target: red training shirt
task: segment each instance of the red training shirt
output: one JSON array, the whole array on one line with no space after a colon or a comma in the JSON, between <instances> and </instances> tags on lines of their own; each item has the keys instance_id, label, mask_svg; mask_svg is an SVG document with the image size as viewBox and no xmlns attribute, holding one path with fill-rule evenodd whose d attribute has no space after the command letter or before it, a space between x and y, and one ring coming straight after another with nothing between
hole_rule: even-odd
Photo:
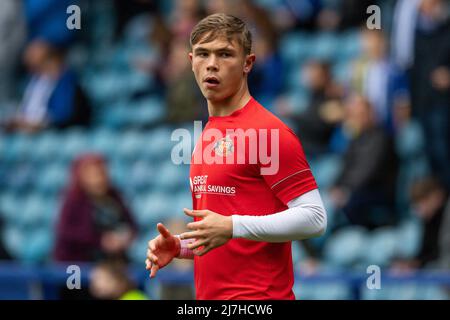
<instances>
[{"instance_id":1,"label":"red training shirt","mask_svg":"<svg viewBox=\"0 0 450 320\"><path fill-rule=\"evenodd\" d=\"M194 149L190 171L190 179L194 210L207 209L223 215L267 215L286 210L289 201L309 191L316 189L317 185L307 162L299 140L292 130L252 98L245 106L228 116L220 117L210 117ZM214 249L203 256L194 258L194 273L197 299L295 299L292 289L294 281L291 248L291 242L277 243L262 242L243 239L232 239L224 245ZM261 169L270 167L272 163L265 161L271 156L274 164L271 174L261 174ZM229 130L243 129L235 135ZM216 158L210 159L203 155L210 155ZM217 162L222 157L223 165ZM216 164L211 162L216 159Z\"/></svg>"}]
</instances>

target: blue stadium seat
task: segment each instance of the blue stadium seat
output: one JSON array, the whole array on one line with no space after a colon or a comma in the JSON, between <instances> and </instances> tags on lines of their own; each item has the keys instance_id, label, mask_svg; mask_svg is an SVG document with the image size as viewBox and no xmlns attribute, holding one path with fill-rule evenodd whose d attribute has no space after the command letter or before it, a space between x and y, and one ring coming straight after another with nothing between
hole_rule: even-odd
<instances>
[{"instance_id":1,"label":"blue stadium seat","mask_svg":"<svg viewBox=\"0 0 450 320\"><path fill-rule=\"evenodd\" d=\"M152 161L159 160L163 160L170 161L171 153L172 148L179 143L171 140L172 130L168 127L159 127L155 129L144 133L144 139L142 147L142 152L145 154L146 158Z\"/></svg>"},{"instance_id":2,"label":"blue stadium seat","mask_svg":"<svg viewBox=\"0 0 450 320\"><path fill-rule=\"evenodd\" d=\"M15 193L10 191L6 191L0 195L0 210L5 221L8 223L14 224L17 220L18 215L17 215L22 205L21 196Z\"/></svg>"},{"instance_id":3,"label":"blue stadium seat","mask_svg":"<svg viewBox=\"0 0 450 320\"><path fill-rule=\"evenodd\" d=\"M49 258L53 244L53 235L54 233L52 229L47 227L43 227L39 228L29 229L26 233L26 237L27 239L25 244L21 251L21 260L25 262L32 263L38 263L43 262Z\"/></svg>"},{"instance_id":4,"label":"blue stadium seat","mask_svg":"<svg viewBox=\"0 0 450 320\"><path fill-rule=\"evenodd\" d=\"M141 159L136 161L128 162L128 165L126 169L127 173L126 174L127 178L125 179L123 187L125 188L134 194L148 191L156 184L157 172L156 168L149 162Z\"/></svg>"},{"instance_id":5,"label":"blue stadium seat","mask_svg":"<svg viewBox=\"0 0 450 320\"><path fill-rule=\"evenodd\" d=\"M189 219L191 218L185 216L183 212L183 208L188 208L192 209L192 196L188 186L187 186L185 190L183 190L175 195L174 196L174 200L171 204L171 209L168 215L169 217L180 218L185 218Z\"/></svg>"},{"instance_id":6,"label":"blue stadium seat","mask_svg":"<svg viewBox=\"0 0 450 320\"><path fill-rule=\"evenodd\" d=\"M170 202L172 199L168 194L158 191L147 195L141 194L137 196L132 199L132 206L133 210L136 220L140 227L144 228L147 227L156 226L157 223L163 221L170 213Z\"/></svg>"},{"instance_id":7,"label":"blue stadium seat","mask_svg":"<svg viewBox=\"0 0 450 320\"><path fill-rule=\"evenodd\" d=\"M69 178L69 170L71 169L66 166L59 164L51 163L44 168L43 168L42 172L38 173L37 183L38 191L45 195L51 195L59 193L67 185Z\"/></svg>"},{"instance_id":8,"label":"blue stadium seat","mask_svg":"<svg viewBox=\"0 0 450 320\"><path fill-rule=\"evenodd\" d=\"M292 110L289 110L294 114L300 114L306 110L309 104L310 97L309 96L307 92L304 88L300 87L297 78L297 82L295 84L291 84L292 88L287 94L286 97L287 101L290 106L292 106Z\"/></svg>"},{"instance_id":9,"label":"blue stadium seat","mask_svg":"<svg viewBox=\"0 0 450 320\"><path fill-rule=\"evenodd\" d=\"M409 124L401 129L397 134L395 138L396 148L397 152L402 159L409 159L419 157L424 154L425 148L425 139L423 131L419 123L414 120L412 120Z\"/></svg>"},{"instance_id":10,"label":"blue stadium seat","mask_svg":"<svg viewBox=\"0 0 450 320\"><path fill-rule=\"evenodd\" d=\"M308 255L305 250L304 247L300 241L292 241L292 257L294 266L295 266L301 261L302 261L308 257Z\"/></svg>"},{"instance_id":11,"label":"blue stadium seat","mask_svg":"<svg viewBox=\"0 0 450 320\"><path fill-rule=\"evenodd\" d=\"M3 155L2 153L2 157L9 162L16 162L25 160L32 156L34 152L36 139L33 135L29 135L20 133L15 133L17 134L12 134L7 136L4 146L5 150Z\"/></svg>"},{"instance_id":12,"label":"blue stadium seat","mask_svg":"<svg viewBox=\"0 0 450 320\"><path fill-rule=\"evenodd\" d=\"M22 256L23 249L27 243L26 235L19 226L8 224L3 227L3 231L1 235L5 247L12 257L19 260Z\"/></svg>"},{"instance_id":13,"label":"blue stadium seat","mask_svg":"<svg viewBox=\"0 0 450 320\"><path fill-rule=\"evenodd\" d=\"M359 30L350 30L345 32L341 35L338 40L339 46L339 50L336 51L338 60L351 60L356 58L360 55L361 51L361 39Z\"/></svg>"},{"instance_id":14,"label":"blue stadium seat","mask_svg":"<svg viewBox=\"0 0 450 320\"><path fill-rule=\"evenodd\" d=\"M301 300L346 300L351 298L351 290L345 283L336 281L335 282L323 283L315 283L310 282L306 283L296 282L294 286L294 294L296 295L296 299Z\"/></svg>"},{"instance_id":15,"label":"blue stadium seat","mask_svg":"<svg viewBox=\"0 0 450 320\"><path fill-rule=\"evenodd\" d=\"M367 231L361 227L353 226L339 230L334 234L330 236L324 248L324 253L325 262L333 266L340 267L348 267L356 265L363 259L367 246L368 238Z\"/></svg>"},{"instance_id":16,"label":"blue stadium seat","mask_svg":"<svg viewBox=\"0 0 450 320\"><path fill-rule=\"evenodd\" d=\"M122 191L127 192L131 191L132 190L128 190L128 186L127 183L129 174L126 162L117 157L108 162L108 171L109 175L112 180L112 183Z\"/></svg>"},{"instance_id":17,"label":"blue stadium seat","mask_svg":"<svg viewBox=\"0 0 450 320\"><path fill-rule=\"evenodd\" d=\"M5 189L6 188L10 191L17 193L27 193L33 188L35 183L37 179L36 172L36 166L32 162L26 161L21 161L7 166L8 172L5 172L4 177L5 178L3 181Z\"/></svg>"},{"instance_id":18,"label":"blue stadium seat","mask_svg":"<svg viewBox=\"0 0 450 320\"><path fill-rule=\"evenodd\" d=\"M32 194L27 197L22 199L21 200L23 204L19 212L16 213L18 217L19 221L18 221L22 227L26 227L30 228L38 226L45 222L45 199L35 194Z\"/></svg>"},{"instance_id":19,"label":"blue stadium seat","mask_svg":"<svg viewBox=\"0 0 450 320\"><path fill-rule=\"evenodd\" d=\"M435 285L429 284L431 285L423 285L417 290L417 294L416 299L423 300L449 300L450 298L450 293L449 289L444 286Z\"/></svg>"},{"instance_id":20,"label":"blue stadium seat","mask_svg":"<svg viewBox=\"0 0 450 320\"><path fill-rule=\"evenodd\" d=\"M119 141L116 142L116 151L122 160L134 160L138 158L144 146L144 136L139 132L135 130L130 130L132 131L127 131L118 136Z\"/></svg>"},{"instance_id":21,"label":"blue stadium seat","mask_svg":"<svg viewBox=\"0 0 450 320\"><path fill-rule=\"evenodd\" d=\"M164 191L170 192L174 192L189 187L189 172L186 165L176 165L169 161L166 161L161 163L157 170L158 183L154 184L159 188Z\"/></svg>"},{"instance_id":22,"label":"blue stadium seat","mask_svg":"<svg viewBox=\"0 0 450 320\"><path fill-rule=\"evenodd\" d=\"M309 34L305 33L295 32L283 36L280 42L280 48L283 48L280 52L282 56L283 60L285 60L287 65L298 65L299 61L311 55L314 47L313 41L314 37Z\"/></svg>"},{"instance_id":23,"label":"blue stadium seat","mask_svg":"<svg viewBox=\"0 0 450 320\"><path fill-rule=\"evenodd\" d=\"M416 218L410 218L399 225L396 232L397 238L397 256L404 258L414 258L420 249L421 242L423 229L422 223Z\"/></svg>"},{"instance_id":24,"label":"blue stadium seat","mask_svg":"<svg viewBox=\"0 0 450 320\"><path fill-rule=\"evenodd\" d=\"M37 140L32 148L33 152L32 153L32 159L40 164L44 163L48 163L50 161L55 161L61 155L59 151L62 144L63 144L61 139L59 139L59 134L53 131L46 131L39 134Z\"/></svg>"},{"instance_id":25,"label":"blue stadium seat","mask_svg":"<svg viewBox=\"0 0 450 320\"><path fill-rule=\"evenodd\" d=\"M381 289L377 290L370 290L364 287L362 289L362 299L367 300L415 300L417 296L417 292L419 288L418 284L407 282L409 283L395 284L386 284L382 285Z\"/></svg>"},{"instance_id":26,"label":"blue stadium seat","mask_svg":"<svg viewBox=\"0 0 450 320\"><path fill-rule=\"evenodd\" d=\"M156 228L156 224L144 229L140 231L137 237L131 246L128 250L128 255L131 261L140 265L143 265L146 258L146 254L148 242L159 234Z\"/></svg>"},{"instance_id":27,"label":"blue stadium seat","mask_svg":"<svg viewBox=\"0 0 450 320\"><path fill-rule=\"evenodd\" d=\"M103 155L109 159L111 155L117 153L118 143L120 135L116 132L107 128L99 128L91 132L89 137L89 141L87 147L84 151L87 152L91 152L91 151L99 153Z\"/></svg>"},{"instance_id":28,"label":"blue stadium seat","mask_svg":"<svg viewBox=\"0 0 450 320\"><path fill-rule=\"evenodd\" d=\"M384 227L373 231L369 236L369 238L366 242L364 253L364 260L367 265L377 265L381 267L388 266L393 258L397 255L398 237L395 229L390 227Z\"/></svg>"},{"instance_id":29,"label":"blue stadium seat","mask_svg":"<svg viewBox=\"0 0 450 320\"><path fill-rule=\"evenodd\" d=\"M336 80L342 83L346 83L348 82L349 72L351 72L351 61L345 60L339 60L333 65L332 69L332 73Z\"/></svg>"},{"instance_id":30,"label":"blue stadium seat","mask_svg":"<svg viewBox=\"0 0 450 320\"><path fill-rule=\"evenodd\" d=\"M84 82L92 99L97 103L105 107L109 104L121 99L130 99L134 93L146 90L152 86L153 80L151 75L126 67L115 68L111 67L109 69L97 72L86 75Z\"/></svg>"},{"instance_id":31,"label":"blue stadium seat","mask_svg":"<svg viewBox=\"0 0 450 320\"><path fill-rule=\"evenodd\" d=\"M340 171L342 164L341 158L338 156L329 154L313 159L309 161L311 169L313 173L319 188L327 189L332 186Z\"/></svg>"},{"instance_id":32,"label":"blue stadium seat","mask_svg":"<svg viewBox=\"0 0 450 320\"><path fill-rule=\"evenodd\" d=\"M66 163L72 162L77 156L85 151L88 147L88 140L89 142L88 136L84 130L78 129L71 129L66 132L63 138L64 143L61 144L59 151L61 154L62 160Z\"/></svg>"},{"instance_id":33,"label":"blue stadium seat","mask_svg":"<svg viewBox=\"0 0 450 320\"><path fill-rule=\"evenodd\" d=\"M136 102L132 105L130 105L128 110L129 116L129 125L143 126L153 124L163 120L166 113L166 109L163 101L157 98L153 97L149 97Z\"/></svg>"},{"instance_id":34,"label":"blue stadium seat","mask_svg":"<svg viewBox=\"0 0 450 320\"><path fill-rule=\"evenodd\" d=\"M311 49L312 50L309 54L310 58L325 60L327 61L332 59L337 52L339 51L340 47L340 43L339 38L335 34L326 32L322 32L313 38L314 40Z\"/></svg>"},{"instance_id":35,"label":"blue stadium seat","mask_svg":"<svg viewBox=\"0 0 450 320\"><path fill-rule=\"evenodd\" d=\"M118 100L113 103L108 103L108 105L103 107L104 108L99 108L98 113L98 118L99 126L106 129L111 130L115 130L120 129L126 124L126 120L128 115L127 109L128 103L127 98L116 99Z\"/></svg>"}]
</instances>

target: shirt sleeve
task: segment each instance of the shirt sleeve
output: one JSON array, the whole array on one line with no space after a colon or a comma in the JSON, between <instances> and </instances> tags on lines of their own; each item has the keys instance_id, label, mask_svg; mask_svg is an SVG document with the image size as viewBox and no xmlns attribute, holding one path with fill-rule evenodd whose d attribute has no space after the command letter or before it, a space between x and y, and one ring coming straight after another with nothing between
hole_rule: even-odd
<instances>
[{"instance_id":1,"label":"shirt sleeve","mask_svg":"<svg viewBox=\"0 0 450 320\"><path fill-rule=\"evenodd\" d=\"M327 215L320 194L317 189L308 192L294 199L288 203L289 209L274 214L262 216L242 215L232 215L233 231L233 238L245 238L250 240L270 242L282 242L306 239L323 235L327 226Z\"/></svg>"},{"instance_id":2,"label":"shirt sleeve","mask_svg":"<svg viewBox=\"0 0 450 320\"><path fill-rule=\"evenodd\" d=\"M286 205L291 200L309 191L316 189L317 185L305 156L302 146L299 139L292 130L286 127L278 129L277 133L272 131L268 142L269 147L270 161L260 161L261 175L279 199Z\"/></svg>"}]
</instances>

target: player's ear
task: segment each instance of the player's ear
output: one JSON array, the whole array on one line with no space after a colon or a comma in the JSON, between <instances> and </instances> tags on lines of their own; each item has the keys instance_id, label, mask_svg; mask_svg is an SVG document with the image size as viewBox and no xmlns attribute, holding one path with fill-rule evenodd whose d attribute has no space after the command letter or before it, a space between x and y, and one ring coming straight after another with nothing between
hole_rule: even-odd
<instances>
[{"instance_id":1,"label":"player's ear","mask_svg":"<svg viewBox=\"0 0 450 320\"><path fill-rule=\"evenodd\" d=\"M244 66L244 73L247 74L250 72L256 59L255 53L254 55L253 53L251 54L246 55Z\"/></svg>"},{"instance_id":2,"label":"player's ear","mask_svg":"<svg viewBox=\"0 0 450 320\"><path fill-rule=\"evenodd\" d=\"M192 67L192 62L193 56L192 52L189 52L188 55L189 60L191 64Z\"/></svg>"}]
</instances>

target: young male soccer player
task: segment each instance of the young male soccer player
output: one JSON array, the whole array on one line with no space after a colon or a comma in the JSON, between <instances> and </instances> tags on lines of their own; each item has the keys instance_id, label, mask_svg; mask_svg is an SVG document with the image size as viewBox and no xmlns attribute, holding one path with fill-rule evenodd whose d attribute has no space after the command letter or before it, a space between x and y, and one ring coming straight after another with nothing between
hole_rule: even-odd
<instances>
[{"instance_id":1,"label":"young male soccer player","mask_svg":"<svg viewBox=\"0 0 450 320\"><path fill-rule=\"evenodd\" d=\"M258 103L248 92L247 78L256 58L251 52L252 36L244 22L233 16L222 14L213 14L200 21L193 29L190 40L192 51L189 56L197 82L208 103L209 119L193 152L190 174L194 210L183 209L185 213L196 221L186 224L190 231L177 236L172 235L161 223L157 225L160 235L148 242L146 267L152 277L175 258L194 258L194 267L196 294L197 299L295 299L292 289L294 281L291 248L291 241L322 235L326 228L327 218L316 183L297 137L284 123ZM209 154L217 161L207 159ZM270 155L270 161L263 155Z\"/></svg>"}]
</instances>

